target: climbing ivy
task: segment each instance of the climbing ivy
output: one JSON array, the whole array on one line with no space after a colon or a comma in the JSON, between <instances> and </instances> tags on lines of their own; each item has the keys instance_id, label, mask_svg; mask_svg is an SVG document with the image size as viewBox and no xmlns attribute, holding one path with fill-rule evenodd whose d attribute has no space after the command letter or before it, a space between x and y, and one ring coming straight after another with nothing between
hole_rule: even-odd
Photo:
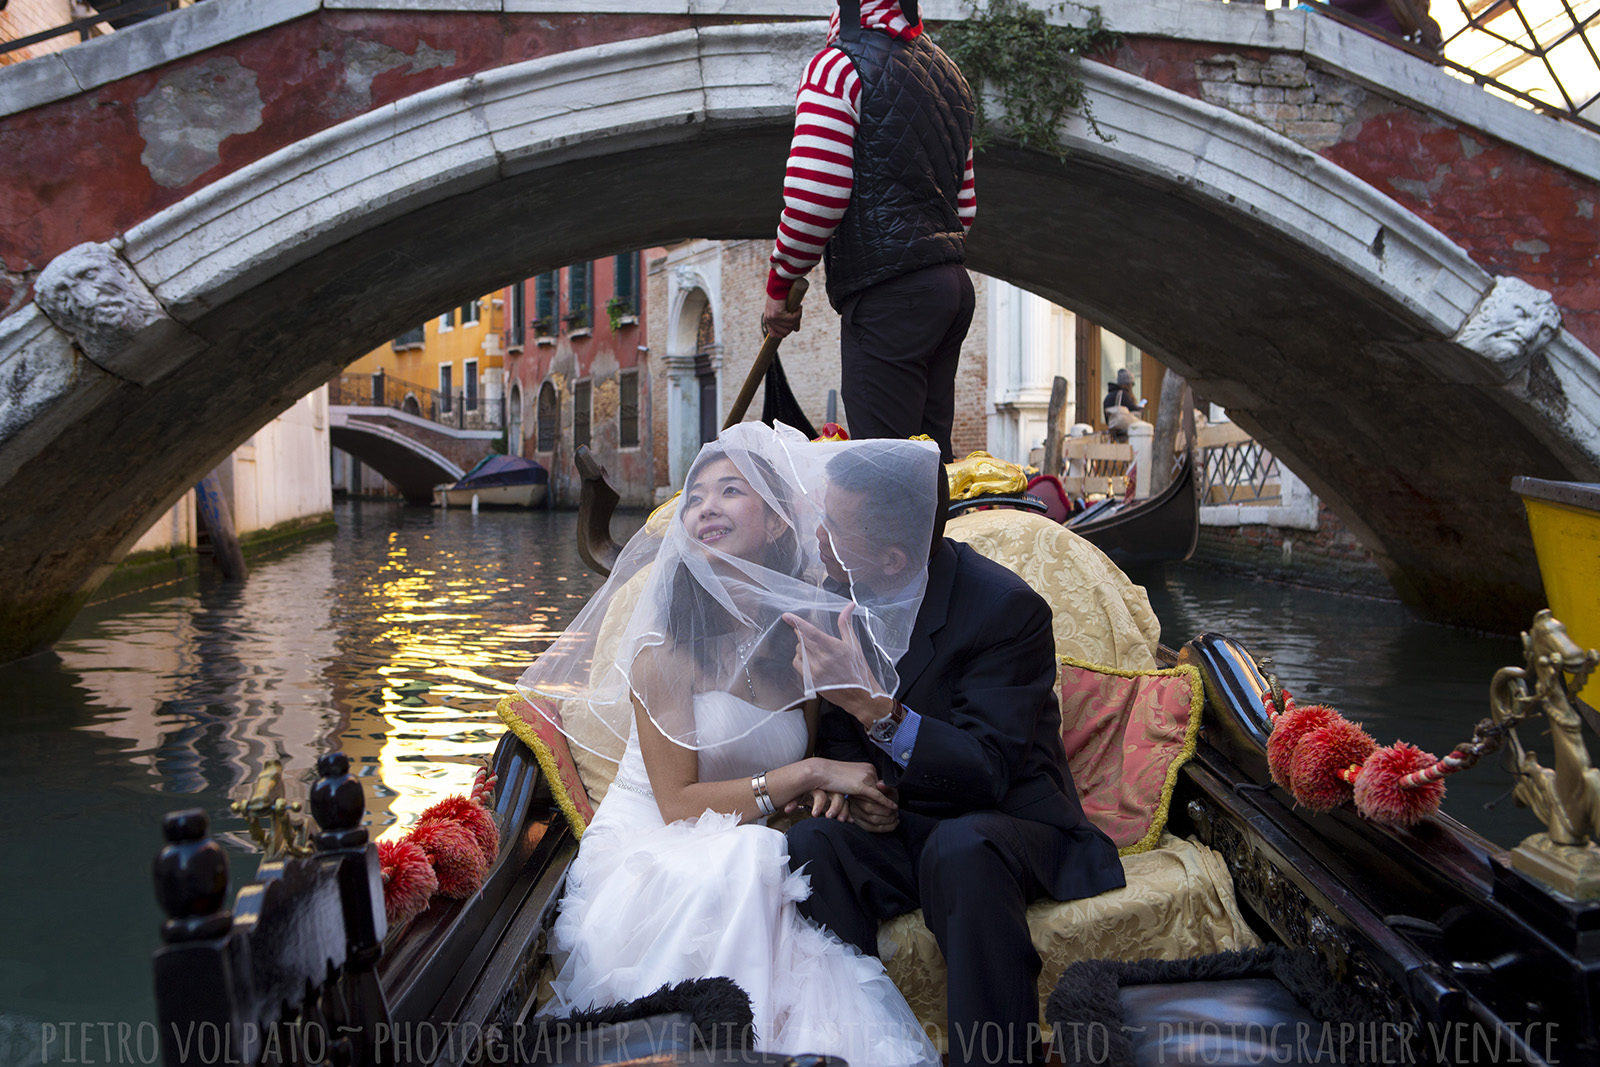
<instances>
[{"instance_id":1,"label":"climbing ivy","mask_svg":"<svg viewBox=\"0 0 1600 1067\"><path fill-rule=\"evenodd\" d=\"M1116 47L1118 35L1105 27L1100 8L1065 2L1041 9L1019 0L989 0L981 10L978 0L966 0L971 14L966 21L947 24L937 33L940 46L956 61L978 94L975 142L980 148L992 143L999 133L1025 147L1041 150L1064 159L1067 153L1058 133L1059 124L1070 110L1080 112L1098 137L1108 142L1115 138L1103 132L1094 119L1080 67L1080 56ZM1007 117L999 129L986 116L981 92L986 87L997 92ZM1083 27L1048 23L1047 15L1066 11L1069 6L1088 14Z\"/></svg>"}]
</instances>

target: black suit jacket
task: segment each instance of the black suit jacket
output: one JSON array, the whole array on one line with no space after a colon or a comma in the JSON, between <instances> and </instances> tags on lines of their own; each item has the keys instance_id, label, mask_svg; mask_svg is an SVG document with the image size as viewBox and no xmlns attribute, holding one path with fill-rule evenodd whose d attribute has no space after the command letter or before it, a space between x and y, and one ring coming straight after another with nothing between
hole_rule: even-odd
<instances>
[{"instance_id":1,"label":"black suit jacket","mask_svg":"<svg viewBox=\"0 0 1600 1067\"><path fill-rule=\"evenodd\" d=\"M1050 608L1045 600L1015 574L962 543L946 540L930 562L927 590L905 655L898 663L900 701L921 717L911 758L903 768L867 739L861 726L845 712L826 704L819 731L818 754L831 758L872 762L886 783L898 789L901 809L941 819L978 811L996 811L1059 829L1057 855L1030 857L1043 882L1057 899L1076 899L1125 884L1114 844L1085 818L1066 764L1055 684L1056 668Z\"/></svg>"}]
</instances>

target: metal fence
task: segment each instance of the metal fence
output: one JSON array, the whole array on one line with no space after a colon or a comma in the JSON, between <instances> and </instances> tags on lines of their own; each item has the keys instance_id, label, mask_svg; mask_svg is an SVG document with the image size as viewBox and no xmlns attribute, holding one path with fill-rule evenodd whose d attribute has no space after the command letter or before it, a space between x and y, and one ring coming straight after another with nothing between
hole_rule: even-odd
<instances>
[{"instance_id":1,"label":"metal fence","mask_svg":"<svg viewBox=\"0 0 1600 1067\"><path fill-rule=\"evenodd\" d=\"M486 404L481 394L469 394L463 391L445 392L396 378L381 371L370 373L342 373L329 382L330 401L332 405L383 407L413 415L447 426L463 429L501 429L503 421L500 403Z\"/></svg>"},{"instance_id":2,"label":"metal fence","mask_svg":"<svg viewBox=\"0 0 1600 1067\"><path fill-rule=\"evenodd\" d=\"M1243 504L1269 506L1282 504L1281 475L1277 459L1263 446L1242 429L1231 423L1216 423L1200 429L1197 434L1204 480L1202 484L1202 504Z\"/></svg>"}]
</instances>

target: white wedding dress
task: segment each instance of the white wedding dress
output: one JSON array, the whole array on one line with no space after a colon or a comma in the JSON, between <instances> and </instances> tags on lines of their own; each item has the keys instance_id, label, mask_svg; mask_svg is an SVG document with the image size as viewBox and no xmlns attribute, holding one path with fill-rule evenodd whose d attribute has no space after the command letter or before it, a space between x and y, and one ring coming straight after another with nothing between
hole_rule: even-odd
<instances>
[{"instance_id":1,"label":"white wedding dress","mask_svg":"<svg viewBox=\"0 0 1600 1067\"><path fill-rule=\"evenodd\" d=\"M636 736L631 737L612 787L585 831L553 932L559 968L548 1013L558 1014L635 999L669 984L700 977L727 976L750 997L759 1051L831 1054L856 1067L939 1065L939 1056L877 959L866 957L800 915L795 904L810 893L806 876L789 872L785 836L761 824L741 825L735 816L708 811L697 819L664 824L651 790ZM696 694L694 706L698 753L701 781L744 778L801 759L808 743L803 712L797 710L774 715L727 692Z\"/></svg>"}]
</instances>

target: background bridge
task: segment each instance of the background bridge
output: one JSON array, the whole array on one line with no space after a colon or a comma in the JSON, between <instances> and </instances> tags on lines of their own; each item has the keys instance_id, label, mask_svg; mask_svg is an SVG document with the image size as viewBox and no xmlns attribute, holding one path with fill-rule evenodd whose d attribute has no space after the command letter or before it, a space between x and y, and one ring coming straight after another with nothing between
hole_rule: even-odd
<instances>
[{"instance_id":1,"label":"background bridge","mask_svg":"<svg viewBox=\"0 0 1600 1067\"><path fill-rule=\"evenodd\" d=\"M48 643L147 520L256 427L359 354L461 298L562 264L684 236L759 237L773 230L797 73L821 39L822 0L639 0L626 10L581 0L213 0L0 72L0 314L0 575L0 659ZM1001 143L978 160L982 208L968 264L1091 316L1181 372L1299 474L1368 542L1405 599L1433 616L1482 625L1519 625L1540 595L1519 504L1506 489L1513 474L1600 480L1600 274L1596 271L1600 141L1591 130L1522 109L1340 23L1303 13L1194 0L1109 0L1101 6L1123 43L1085 68L1092 105L1109 143L1068 120L1065 160ZM962 5L925 0L929 20L962 18Z\"/></svg>"}]
</instances>

